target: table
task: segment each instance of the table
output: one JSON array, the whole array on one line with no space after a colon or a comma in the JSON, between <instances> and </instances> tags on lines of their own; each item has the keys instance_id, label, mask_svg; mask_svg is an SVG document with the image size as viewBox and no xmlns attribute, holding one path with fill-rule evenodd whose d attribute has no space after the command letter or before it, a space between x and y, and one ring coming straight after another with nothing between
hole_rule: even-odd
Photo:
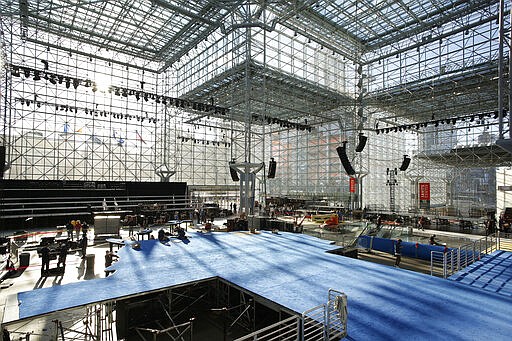
<instances>
[{"instance_id":1,"label":"table","mask_svg":"<svg viewBox=\"0 0 512 341\"><path fill-rule=\"evenodd\" d=\"M149 241L150 236L149 238L150 234L154 231L151 229L146 229L139 232L137 232L137 240L144 240L144 236L148 236L147 237Z\"/></svg>"},{"instance_id":2,"label":"table","mask_svg":"<svg viewBox=\"0 0 512 341\"><path fill-rule=\"evenodd\" d=\"M112 238L107 238L106 240L109 244L109 248L110 252L113 252L113 245L116 245L118 249L123 246L124 246L124 242L122 239Z\"/></svg>"},{"instance_id":3,"label":"table","mask_svg":"<svg viewBox=\"0 0 512 341\"><path fill-rule=\"evenodd\" d=\"M192 223L192 220L171 220L167 222L169 224L170 228L170 233L173 234L174 232L174 227L177 226L181 227L181 223L185 223L185 231L187 231L188 224Z\"/></svg>"}]
</instances>

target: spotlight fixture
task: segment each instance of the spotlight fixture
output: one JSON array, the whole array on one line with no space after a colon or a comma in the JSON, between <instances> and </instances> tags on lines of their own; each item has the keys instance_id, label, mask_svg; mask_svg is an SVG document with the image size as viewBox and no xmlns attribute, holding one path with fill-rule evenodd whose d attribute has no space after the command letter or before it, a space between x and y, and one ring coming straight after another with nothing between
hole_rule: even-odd
<instances>
[{"instance_id":1,"label":"spotlight fixture","mask_svg":"<svg viewBox=\"0 0 512 341\"><path fill-rule=\"evenodd\" d=\"M36 70L35 69L34 74L33 80L37 81L41 79L40 74L40 72Z\"/></svg>"},{"instance_id":2,"label":"spotlight fixture","mask_svg":"<svg viewBox=\"0 0 512 341\"><path fill-rule=\"evenodd\" d=\"M26 68L24 68L24 75L26 78L30 77L30 69Z\"/></svg>"},{"instance_id":3,"label":"spotlight fixture","mask_svg":"<svg viewBox=\"0 0 512 341\"><path fill-rule=\"evenodd\" d=\"M80 81L78 79L74 78L73 81L73 85L74 89L77 89L80 83Z\"/></svg>"},{"instance_id":4,"label":"spotlight fixture","mask_svg":"<svg viewBox=\"0 0 512 341\"><path fill-rule=\"evenodd\" d=\"M16 77L20 77L20 71L19 67L15 66L13 66L12 69L12 75Z\"/></svg>"}]
</instances>

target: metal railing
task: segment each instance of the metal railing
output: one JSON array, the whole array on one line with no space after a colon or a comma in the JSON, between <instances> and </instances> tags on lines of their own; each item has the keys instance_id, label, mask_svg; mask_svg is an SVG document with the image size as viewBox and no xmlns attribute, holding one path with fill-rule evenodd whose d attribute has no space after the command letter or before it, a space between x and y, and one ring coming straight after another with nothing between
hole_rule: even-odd
<instances>
[{"instance_id":1,"label":"metal railing","mask_svg":"<svg viewBox=\"0 0 512 341\"><path fill-rule=\"evenodd\" d=\"M430 270L432 276L439 276L445 278L456 272L457 264L456 265L457 255L457 250L453 249L445 252L439 251L431 251L431 259Z\"/></svg>"},{"instance_id":2,"label":"metal railing","mask_svg":"<svg viewBox=\"0 0 512 341\"><path fill-rule=\"evenodd\" d=\"M501 234L492 234L481 238L472 242L462 245L456 249L447 249L443 252L437 251L431 251L431 263L430 265L431 275L446 278L474 263L480 260L482 256L502 249L502 246L510 246L512 251L512 242L509 235L506 239L502 232Z\"/></svg>"},{"instance_id":3,"label":"metal railing","mask_svg":"<svg viewBox=\"0 0 512 341\"><path fill-rule=\"evenodd\" d=\"M300 316L296 315L276 323L244 336L233 341L242 341L254 340L265 341L276 340L285 341L290 340L300 341Z\"/></svg>"},{"instance_id":4,"label":"metal railing","mask_svg":"<svg viewBox=\"0 0 512 341\"><path fill-rule=\"evenodd\" d=\"M328 302L308 310L302 314L302 333L304 341L322 341L339 340L347 335L347 319L348 315L347 304L347 296L343 293L329 288L328 297Z\"/></svg>"},{"instance_id":5,"label":"metal railing","mask_svg":"<svg viewBox=\"0 0 512 341\"><path fill-rule=\"evenodd\" d=\"M328 295L328 302L313 308L306 311L300 316L296 315L244 336L233 341L278 341L331 341L343 339L347 334L347 319L348 315L347 306L347 296L343 293L329 288Z\"/></svg>"},{"instance_id":6,"label":"metal railing","mask_svg":"<svg viewBox=\"0 0 512 341\"><path fill-rule=\"evenodd\" d=\"M497 249L501 250L506 251L512 252L512 233L510 233L498 232L497 243Z\"/></svg>"},{"instance_id":7,"label":"metal railing","mask_svg":"<svg viewBox=\"0 0 512 341\"><path fill-rule=\"evenodd\" d=\"M316 307L310 309L302 313L302 330L303 340L316 341L323 341L325 334L324 326L326 306L327 305L323 304Z\"/></svg>"}]
</instances>

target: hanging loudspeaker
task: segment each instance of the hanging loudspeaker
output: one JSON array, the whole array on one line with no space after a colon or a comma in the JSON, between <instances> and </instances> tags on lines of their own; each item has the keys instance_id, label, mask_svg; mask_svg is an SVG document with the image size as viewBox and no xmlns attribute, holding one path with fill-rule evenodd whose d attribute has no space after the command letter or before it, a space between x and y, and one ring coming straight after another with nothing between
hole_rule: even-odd
<instances>
[{"instance_id":1,"label":"hanging loudspeaker","mask_svg":"<svg viewBox=\"0 0 512 341\"><path fill-rule=\"evenodd\" d=\"M4 146L0 146L0 179L3 179L3 175L5 170L6 170L6 147Z\"/></svg>"},{"instance_id":2,"label":"hanging loudspeaker","mask_svg":"<svg viewBox=\"0 0 512 341\"><path fill-rule=\"evenodd\" d=\"M338 154L344 168L346 172L349 176L355 175L355 171L352 166L349 160L348 159L346 152L346 143L348 142L343 142L343 146L340 146L336 148L336 150Z\"/></svg>"},{"instance_id":3,"label":"hanging loudspeaker","mask_svg":"<svg viewBox=\"0 0 512 341\"><path fill-rule=\"evenodd\" d=\"M361 133L359 135L359 141L355 151L358 152L362 152L365 146L368 138Z\"/></svg>"},{"instance_id":4,"label":"hanging loudspeaker","mask_svg":"<svg viewBox=\"0 0 512 341\"><path fill-rule=\"evenodd\" d=\"M273 157L270 161L269 163L268 176L268 178L275 178L276 168L277 163L276 162Z\"/></svg>"},{"instance_id":5,"label":"hanging loudspeaker","mask_svg":"<svg viewBox=\"0 0 512 341\"><path fill-rule=\"evenodd\" d=\"M239 177L237 172L231 165L235 163L234 161L230 161L229 164L230 174L233 181L239 181Z\"/></svg>"},{"instance_id":6,"label":"hanging loudspeaker","mask_svg":"<svg viewBox=\"0 0 512 341\"><path fill-rule=\"evenodd\" d=\"M411 159L411 158L406 155L404 155L404 158L400 167L400 171L406 171L409 166Z\"/></svg>"}]
</instances>

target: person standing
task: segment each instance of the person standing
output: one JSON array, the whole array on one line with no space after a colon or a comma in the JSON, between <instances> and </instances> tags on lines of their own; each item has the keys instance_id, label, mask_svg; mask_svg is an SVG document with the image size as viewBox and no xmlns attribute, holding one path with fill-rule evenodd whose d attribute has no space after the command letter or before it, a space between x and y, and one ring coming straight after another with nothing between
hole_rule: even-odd
<instances>
[{"instance_id":1,"label":"person standing","mask_svg":"<svg viewBox=\"0 0 512 341\"><path fill-rule=\"evenodd\" d=\"M396 241L395 246L395 258L396 256L395 263L394 267L399 267L401 260L401 253L402 245L402 241L400 238Z\"/></svg>"},{"instance_id":2,"label":"person standing","mask_svg":"<svg viewBox=\"0 0 512 341\"><path fill-rule=\"evenodd\" d=\"M107 277L110 273L111 272L107 270L108 267L112 265L114 258L118 259L118 256L112 252L108 250L107 249L105 256L105 277Z\"/></svg>"},{"instance_id":3,"label":"person standing","mask_svg":"<svg viewBox=\"0 0 512 341\"><path fill-rule=\"evenodd\" d=\"M64 271L65 269L67 255L69 248L67 243L62 243L59 250L58 260L57 267L59 268L61 264L63 269Z\"/></svg>"},{"instance_id":4,"label":"person standing","mask_svg":"<svg viewBox=\"0 0 512 341\"><path fill-rule=\"evenodd\" d=\"M46 275L49 270L50 256L50 250L47 245L45 245L40 249L41 255L42 264L41 269L41 276L42 276Z\"/></svg>"},{"instance_id":5,"label":"person standing","mask_svg":"<svg viewBox=\"0 0 512 341\"><path fill-rule=\"evenodd\" d=\"M84 234L80 242L82 257L80 258L84 259L86 254L88 242L86 234L85 236Z\"/></svg>"},{"instance_id":6,"label":"person standing","mask_svg":"<svg viewBox=\"0 0 512 341\"><path fill-rule=\"evenodd\" d=\"M419 228L423 231L424 231L425 219L425 217L424 216L420 216L419 220L418 221L418 228Z\"/></svg>"},{"instance_id":7,"label":"person standing","mask_svg":"<svg viewBox=\"0 0 512 341\"><path fill-rule=\"evenodd\" d=\"M82 228L82 224L81 224L80 220L76 220L75 223L74 227L76 235L77 242L79 240L80 234Z\"/></svg>"},{"instance_id":8,"label":"person standing","mask_svg":"<svg viewBox=\"0 0 512 341\"><path fill-rule=\"evenodd\" d=\"M66 224L67 237L72 241L73 241L73 229L74 229L73 225L74 221L71 221Z\"/></svg>"}]
</instances>

